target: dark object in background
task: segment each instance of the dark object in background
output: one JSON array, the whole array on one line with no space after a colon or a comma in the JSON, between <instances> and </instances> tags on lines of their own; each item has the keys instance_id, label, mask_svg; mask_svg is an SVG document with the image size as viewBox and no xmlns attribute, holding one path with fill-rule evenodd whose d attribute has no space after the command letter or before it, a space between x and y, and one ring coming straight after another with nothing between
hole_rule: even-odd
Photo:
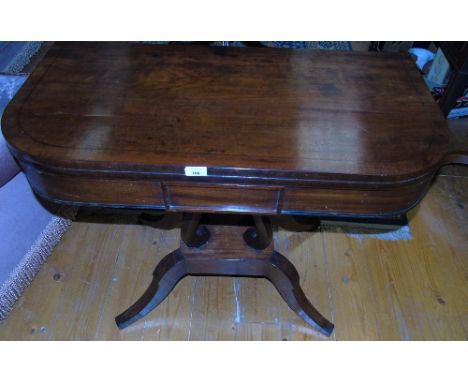
<instances>
[{"instance_id":1,"label":"dark object in background","mask_svg":"<svg viewBox=\"0 0 468 382\"><path fill-rule=\"evenodd\" d=\"M447 86L447 87L440 101L440 106L445 116L448 116L450 112L456 105L459 98L463 96L468 86L468 42L440 42L440 47L451 66L453 71L453 75Z\"/></svg>"},{"instance_id":2,"label":"dark object in background","mask_svg":"<svg viewBox=\"0 0 468 382\"><path fill-rule=\"evenodd\" d=\"M386 53L395 52L405 52L412 47L414 47L414 43L410 41L371 41L369 47L368 51L388 52Z\"/></svg>"}]
</instances>

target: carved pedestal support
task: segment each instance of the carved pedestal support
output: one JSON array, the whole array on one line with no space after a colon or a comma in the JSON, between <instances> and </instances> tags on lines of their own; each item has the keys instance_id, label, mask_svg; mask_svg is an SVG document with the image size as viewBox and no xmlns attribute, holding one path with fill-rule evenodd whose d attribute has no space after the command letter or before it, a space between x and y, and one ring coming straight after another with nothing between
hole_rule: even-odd
<instances>
[{"instance_id":1,"label":"carved pedestal support","mask_svg":"<svg viewBox=\"0 0 468 382\"><path fill-rule=\"evenodd\" d=\"M116 317L116 322L119 328L123 329L156 308L168 295L178 282L187 275L246 276L255 277L265 277L274 285L289 307L319 332L329 336L333 330L334 325L321 315L308 300L300 286L298 273L293 264L282 255L274 250L273 246L271 225L267 217L258 216L254 217L255 227L212 225L208 226L200 225L201 214L186 214L184 218L181 234L181 243L180 248L165 256L156 267L153 273L153 280L148 288L144 293L133 305L120 315Z\"/></svg>"}]
</instances>

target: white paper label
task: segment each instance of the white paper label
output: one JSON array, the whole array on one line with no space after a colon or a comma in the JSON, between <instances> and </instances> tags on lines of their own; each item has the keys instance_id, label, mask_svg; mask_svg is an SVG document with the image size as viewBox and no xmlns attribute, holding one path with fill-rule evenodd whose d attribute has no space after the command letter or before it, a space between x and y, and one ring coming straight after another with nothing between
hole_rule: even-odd
<instances>
[{"instance_id":1,"label":"white paper label","mask_svg":"<svg viewBox=\"0 0 468 382\"><path fill-rule=\"evenodd\" d=\"M185 175L188 176L207 176L207 167L200 167L190 166L186 166L185 169Z\"/></svg>"}]
</instances>

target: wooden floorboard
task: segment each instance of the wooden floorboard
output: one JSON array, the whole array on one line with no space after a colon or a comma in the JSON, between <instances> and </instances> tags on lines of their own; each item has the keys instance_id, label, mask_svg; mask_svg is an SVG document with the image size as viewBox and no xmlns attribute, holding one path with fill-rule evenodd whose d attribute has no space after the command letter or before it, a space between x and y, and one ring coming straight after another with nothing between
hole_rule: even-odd
<instances>
[{"instance_id":1,"label":"wooden floorboard","mask_svg":"<svg viewBox=\"0 0 468 382\"><path fill-rule=\"evenodd\" d=\"M288 308L271 283L264 279L213 277L187 277L180 282L165 301L155 310L138 322L121 331L115 327L114 317L136 300L150 283L153 268L164 255L178 247L179 229L165 230L132 224L109 224L97 222L74 222L56 249L0 328L0 340L312 340L327 339L310 328ZM409 214L410 240L389 241L365 236L355 236L325 227L317 232L292 232L279 227L274 234L276 248L298 267L304 292L316 307L337 326L330 340L468 340L468 177L442 174L437 179L419 206Z\"/></svg>"}]
</instances>

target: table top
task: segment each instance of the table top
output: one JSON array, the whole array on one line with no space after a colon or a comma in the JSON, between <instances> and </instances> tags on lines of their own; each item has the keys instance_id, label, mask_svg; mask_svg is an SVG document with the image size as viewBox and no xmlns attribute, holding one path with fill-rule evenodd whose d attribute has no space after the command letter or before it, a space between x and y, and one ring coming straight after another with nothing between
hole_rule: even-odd
<instances>
[{"instance_id":1,"label":"table top","mask_svg":"<svg viewBox=\"0 0 468 382\"><path fill-rule=\"evenodd\" d=\"M423 174L437 165L445 153L447 141L445 122L410 58L404 55L287 49L239 48L218 48L186 46L161 46L125 43L57 43L50 51L7 110L2 124L5 135L11 146L31 160L42 164L90 168L184 173L184 166L206 166L210 174L268 171L284 172L283 176L324 176L328 178L407 179Z\"/></svg>"},{"instance_id":2,"label":"table top","mask_svg":"<svg viewBox=\"0 0 468 382\"><path fill-rule=\"evenodd\" d=\"M419 200L446 153L448 140L448 129L439 109L433 100L409 55L288 49L206 47L198 46L164 46L130 43L55 43L9 105L2 119L2 129L10 148L24 169L35 192L52 200L111 205L157 206L170 210L232 211L282 213L343 213L371 215L407 210ZM206 167L206 176L185 176L188 165Z\"/></svg>"}]
</instances>

